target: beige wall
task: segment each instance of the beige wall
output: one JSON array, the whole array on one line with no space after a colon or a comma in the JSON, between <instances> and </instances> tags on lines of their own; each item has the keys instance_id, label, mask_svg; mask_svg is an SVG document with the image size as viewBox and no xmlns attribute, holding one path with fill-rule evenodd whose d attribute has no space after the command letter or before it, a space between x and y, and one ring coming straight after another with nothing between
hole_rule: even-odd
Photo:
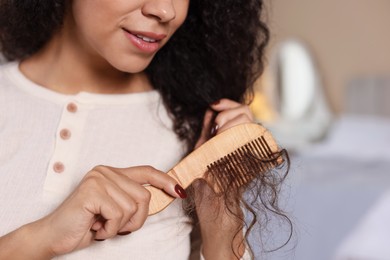
<instances>
[{"instance_id":1,"label":"beige wall","mask_svg":"<svg viewBox=\"0 0 390 260\"><path fill-rule=\"evenodd\" d=\"M325 91L329 99L332 108L336 113L343 110L343 89L351 79L360 75L380 75L385 74L390 75L390 0L266 0L269 10L267 19L272 32L272 37L270 48L282 40L290 37L294 37L306 41L318 65L325 87Z\"/></svg>"}]
</instances>

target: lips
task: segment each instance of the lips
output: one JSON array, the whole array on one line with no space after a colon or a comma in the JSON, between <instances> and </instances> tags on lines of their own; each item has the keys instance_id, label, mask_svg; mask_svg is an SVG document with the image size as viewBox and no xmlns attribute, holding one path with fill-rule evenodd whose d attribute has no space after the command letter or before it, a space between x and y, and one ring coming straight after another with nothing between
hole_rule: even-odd
<instances>
[{"instance_id":1,"label":"lips","mask_svg":"<svg viewBox=\"0 0 390 260\"><path fill-rule=\"evenodd\" d=\"M124 31L126 36L130 41L130 42L143 52L148 52L146 53L154 52L158 50L161 42L166 36L165 34L159 34L151 32L131 31L124 28L123 29Z\"/></svg>"},{"instance_id":2,"label":"lips","mask_svg":"<svg viewBox=\"0 0 390 260\"><path fill-rule=\"evenodd\" d=\"M144 36L143 35L135 34L135 36L143 40L144 41L151 43L157 42L158 40Z\"/></svg>"}]
</instances>

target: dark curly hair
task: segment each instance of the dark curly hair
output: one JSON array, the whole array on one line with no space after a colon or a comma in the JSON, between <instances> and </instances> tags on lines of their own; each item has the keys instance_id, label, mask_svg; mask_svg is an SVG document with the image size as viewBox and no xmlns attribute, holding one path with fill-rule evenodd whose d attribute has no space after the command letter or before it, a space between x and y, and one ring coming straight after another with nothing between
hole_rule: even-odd
<instances>
[{"instance_id":1,"label":"dark curly hair","mask_svg":"<svg viewBox=\"0 0 390 260\"><path fill-rule=\"evenodd\" d=\"M263 4L261 0L228 0L220 1L198 0L191 0L187 19L164 48L155 57L147 71L154 86L162 92L166 103L175 117L175 129L179 137L187 139L191 148L198 137L202 127L200 119L211 103L222 98L227 98L237 101L243 102L246 94L262 71L262 59L265 45L268 41L269 33L267 28L260 18Z\"/></svg>"},{"instance_id":2,"label":"dark curly hair","mask_svg":"<svg viewBox=\"0 0 390 260\"><path fill-rule=\"evenodd\" d=\"M190 152L200 135L204 113L209 107L211 103L222 98L226 98L240 102L249 102L252 95L252 89L255 81L263 71L263 61L264 51L269 39L269 32L266 24L262 21L263 9L263 0L190 0L190 4L187 19L170 40L156 55L146 71L151 83L161 94L164 102L174 121L174 130L180 139L186 141ZM66 0L0 0L0 43L1 51L7 60L19 60L24 59L35 53L44 46L55 32L61 28L66 8ZM258 196L263 204L263 210L278 214L284 218L291 224L288 219L277 206L278 188L285 176L286 172L278 179L270 172L271 178L262 178L261 191L257 192ZM242 196L237 193L229 196ZM264 196L269 196L265 201ZM252 229L252 223L248 230Z\"/></svg>"}]
</instances>

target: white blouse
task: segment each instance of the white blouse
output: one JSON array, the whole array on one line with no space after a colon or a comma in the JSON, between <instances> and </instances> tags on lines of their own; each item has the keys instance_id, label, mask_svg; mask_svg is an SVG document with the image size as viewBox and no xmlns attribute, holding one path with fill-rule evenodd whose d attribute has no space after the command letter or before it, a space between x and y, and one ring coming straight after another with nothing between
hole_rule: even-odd
<instances>
[{"instance_id":1,"label":"white blouse","mask_svg":"<svg viewBox=\"0 0 390 260\"><path fill-rule=\"evenodd\" d=\"M51 91L30 81L19 71L18 63L7 63L0 68L0 236L42 217L54 210L75 187L87 172L96 165L107 165L115 167L125 167L141 165L150 165L165 172L177 163L184 153L184 147L172 130L172 123L157 91L141 93L116 95L94 94L82 92L76 95L66 95ZM120 236L101 242L97 242L90 247L58 258L63 259L188 259L190 251L190 243L189 234L191 230L190 220L183 212L180 199L176 201L163 211L149 218L141 229L126 236Z\"/></svg>"}]
</instances>

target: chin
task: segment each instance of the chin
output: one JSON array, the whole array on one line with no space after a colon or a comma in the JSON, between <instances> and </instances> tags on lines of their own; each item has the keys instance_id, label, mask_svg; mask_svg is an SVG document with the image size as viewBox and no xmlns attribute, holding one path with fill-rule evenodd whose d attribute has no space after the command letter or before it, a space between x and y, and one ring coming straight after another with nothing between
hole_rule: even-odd
<instances>
[{"instance_id":1,"label":"chin","mask_svg":"<svg viewBox=\"0 0 390 260\"><path fill-rule=\"evenodd\" d=\"M127 57L119 59L118 59L111 61L107 60L113 67L120 71L130 73L138 73L143 71L148 67L151 62L153 57L151 58L139 57L135 58L133 57L125 58Z\"/></svg>"}]
</instances>

